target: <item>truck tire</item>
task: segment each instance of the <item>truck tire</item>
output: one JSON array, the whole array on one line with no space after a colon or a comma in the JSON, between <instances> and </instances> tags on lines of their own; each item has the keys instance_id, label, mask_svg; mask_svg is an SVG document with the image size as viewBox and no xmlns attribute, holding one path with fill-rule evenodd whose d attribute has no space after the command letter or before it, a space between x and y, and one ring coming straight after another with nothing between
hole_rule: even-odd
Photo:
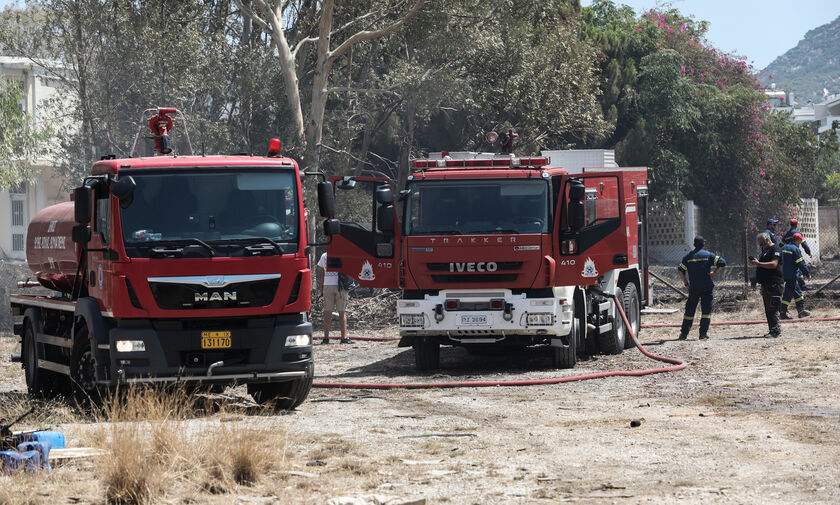
<instances>
[{"instance_id":1,"label":"truck tire","mask_svg":"<svg viewBox=\"0 0 840 505\"><path fill-rule=\"evenodd\" d=\"M640 308L641 302L638 290L634 282L629 282L623 291L623 307L626 315L630 323L634 335L638 338L640 329ZM627 349L635 347L635 343L628 333L626 332L624 344L624 348Z\"/></svg>"},{"instance_id":2,"label":"truck tire","mask_svg":"<svg viewBox=\"0 0 840 505\"><path fill-rule=\"evenodd\" d=\"M580 323L578 317L573 317L573 325L569 337L569 345L566 347L552 347L553 353L553 364L555 368L562 369L569 369L575 366L577 359L577 349L581 334Z\"/></svg>"},{"instance_id":3,"label":"truck tire","mask_svg":"<svg viewBox=\"0 0 840 505\"><path fill-rule=\"evenodd\" d=\"M605 333L598 333L597 338L597 344L599 352L603 354L620 354L623 350L625 346L626 330L617 308L613 306L613 329ZM620 300L623 299L623 290L617 296ZM612 299L613 303L620 303L622 302Z\"/></svg>"},{"instance_id":4,"label":"truck tire","mask_svg":"<svg viewBox=\"0 0 840 505\"><path fill-rule=\"evenodd\" d=\"M283 382L269 383L248 383L247 390L258 404L273 404L276 410L293 410L303 402L307 397L310 391L313 380L313 373L308 373L305 377Z\"/></svg>"},{"instance_id":5,"label":"truck tire","mask_svg":"<svg viewBox=\"0 0 840 505\"><path fill-rule=\"evenodd\" d=\"M415 357L416 370L421 371L438 369L440 365L440 343L428 337L419 337L414 340L413 345Z\"/></svg>"},{"instance_id":6,"label":"truck tire","mask_svg":"<svg viewBox=\"0 0 840 505\"><path fill-rule=\"evenodd\" d=\"M71 355L70 376L73 394L80 403L96 402L100 399L96 382L96 360L91 345L87 323L81 318L75 329L73 346Z\"/></svg>"},{"instance_id":7,"label":"truck tire","mask_svg":"<svg viewBox=\"0 0 840 505\"><path fill-rule=\"evenodd\" d=\"M23 348L22 351L22 358L25 374L25 378L29 395L33 397L48 397L53 394L56 380L55 372L37 367L38 359L42 358L39 346L35 341L35 333L32 321L28 318L24 324L22 335Z\"/></svg>"}]
</instances>

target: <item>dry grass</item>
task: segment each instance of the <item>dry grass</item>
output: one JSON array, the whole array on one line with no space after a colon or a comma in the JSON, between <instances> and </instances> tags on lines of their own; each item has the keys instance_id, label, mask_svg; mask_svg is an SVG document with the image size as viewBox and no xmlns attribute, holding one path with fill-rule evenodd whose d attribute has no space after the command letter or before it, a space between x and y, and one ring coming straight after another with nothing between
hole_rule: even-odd
<instances>
[{"instance_id":1,"label":"dry grass","mask_svg":"<svg viewBox=\"0 0 840 505\"><path fill-rule=\"evenodd\" d=\"M229 492L237 485L250 485L284 461L285 432L268 423L251 423L247 428L238 422L221 422L220 418L229 418L229 413L222 408L214 419L189 420L204 410L195 396L182 389L145 389L137 388L118 394L106 401L101 411L99 445L109 455L98 460L98 473L102 479L106 503L114 505L137 505L157 502L171 490L188 488L216 494Z\"/></svg>"},{"instance_id":2,"label":"dry grass","mask_svg":"<svg viewBox=\"0 0 840 505\"><path fill-rule=\"evenodd\" d=\"M10 476L0 475L0 505L40 505L44 502L39 498L37 493L39 477L37 475L20 473Z\"/></svg>"}]
</instances>

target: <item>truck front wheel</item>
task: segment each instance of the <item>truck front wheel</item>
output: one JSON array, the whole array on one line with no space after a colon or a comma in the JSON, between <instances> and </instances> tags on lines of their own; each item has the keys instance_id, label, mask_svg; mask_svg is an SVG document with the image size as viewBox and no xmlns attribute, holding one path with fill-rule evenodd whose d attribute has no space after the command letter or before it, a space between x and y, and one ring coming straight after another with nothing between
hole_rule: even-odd
<instances>
[{"instance_id":1,"label":"truck front wheel","mask_svg":"<svg viewBox=\"0 0 840 505\"><path fill-rule=\"evenodd\" d=\"M553 351L553 363L555 368L566 369L573 368L577 360L577 344L581 339L581 332L580 323L578 317L574 317L571 331L568 337L569 345L565 347L552 347Z\"/></svg>"},{"instance_id":2,"label":"truck front wheel","mask_svg":"<svg viewBox=\"0 0 840 505\"><path fill-rule=\"evenodd\" d=\"M276 410L293 410L303 402L307 397L310 391L313 380L313 375L309 372L305 377L283 382L271 383L249 383L247 386L248 393L253 396L254 400L260 404L266 404L273 403Z\"/></svg>"},{"instance_id":3,"label":"truck front wheel","mask_svg":"<svg viewBox=\"0 0 840 505\"><path fill-rule=\"evenodd\" d=\"M70 368L70 375L73 391L77 398L80 402L99 400L98 395L96 377L96 361L91 346L91 340L87 325L82 319L77 325L74 335L74 340Z\"/></svg>"},{"instance_id":4,"label":"truck front wheel","mask_svg":"<svg viewBox=\"0 0 840 505\"><path fill-rule=\"evenodd\" d=\"M421 371L438 369L440 365L440 343L429 337L417 337L413 344L415 359L416 370Z\"/></svg>"}]
</instances>

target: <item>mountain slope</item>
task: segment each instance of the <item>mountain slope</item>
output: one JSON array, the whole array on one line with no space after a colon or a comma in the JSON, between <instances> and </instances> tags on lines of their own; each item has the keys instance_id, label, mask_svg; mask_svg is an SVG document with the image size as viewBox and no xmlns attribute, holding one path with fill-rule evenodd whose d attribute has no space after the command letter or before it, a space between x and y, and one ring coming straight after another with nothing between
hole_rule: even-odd
<instances>
[{"instance_id":1,"label":"mountain slope","mask_svg":"<svg viewBox=\"0 0 840 505\"><path fill-rule=\"evenodd\" d=\"M772 81L780 88L793 90L801 104L810 99L817 103L822 101L824 87L830 93L840 93L840 16L832 22L810 30L796 46L777 58L758 74L759 81L768 88Z\"/></svg>"}]
</instances>

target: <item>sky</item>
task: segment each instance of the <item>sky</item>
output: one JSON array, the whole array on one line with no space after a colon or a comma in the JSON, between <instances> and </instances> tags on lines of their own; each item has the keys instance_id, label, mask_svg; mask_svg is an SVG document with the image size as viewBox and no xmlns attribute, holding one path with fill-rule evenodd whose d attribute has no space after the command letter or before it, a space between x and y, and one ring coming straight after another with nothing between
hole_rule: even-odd
<instances>
[{"instance_id":1,"label":"sky","mask_svg":"<svg viewBox=\"0 0 840 505\"><path fill-rule=\"evenodd\" d=\"M836 19L840 14L840 1L836 0L762 0L673 0L667 3L655 0L613 0L614 3L627 5L633 8L637 15L658 5L669 4L685 15L695 14L697 20L705 20L711 23L707 35L710 45L727 52L745 56L759 70L764 68L776 58L797 45L808 31ZM589 6L592 0L581 0L582 5Z\"/></svg>"},{"instance_id":2,"label":"sky","mask_svg":"<svg viewBox=\"0 0 840 505\"><path fill-rule=\"evenodd\" d=\"M795 46L809 30L830 22L840 16L840 0L673 0L666 3L661 0L612 0L616 3L628 5L636 11L637 15L653 7L668 3L686 15L694 14L697 19L710 21L710 28L708 34L709 43L719 49L744 56L759 70L767 66L776 58ZM23 5L23 0L0 0L0 8L10 5ZM581 0L582 5L590 5L593 0Z\"/></svg>"}]
</instances>

